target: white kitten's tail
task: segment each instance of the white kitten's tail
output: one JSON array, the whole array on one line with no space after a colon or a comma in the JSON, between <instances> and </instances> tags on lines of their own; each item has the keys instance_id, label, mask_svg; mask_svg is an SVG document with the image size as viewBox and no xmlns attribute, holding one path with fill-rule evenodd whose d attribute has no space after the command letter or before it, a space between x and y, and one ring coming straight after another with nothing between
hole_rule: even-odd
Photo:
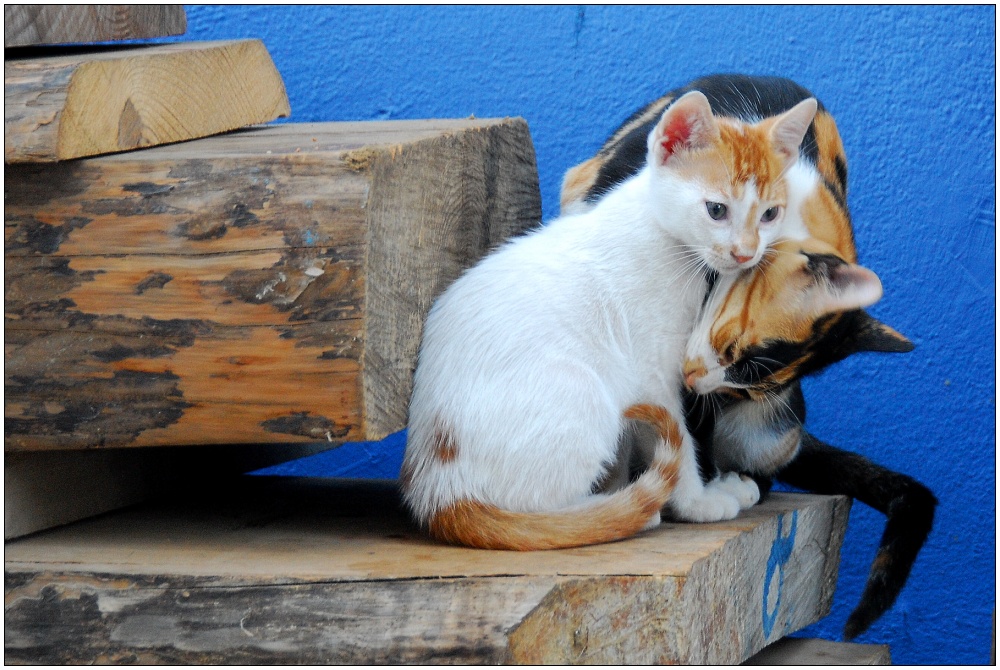
<instances>
[{"instance_id":1,"label":"white kitten's tail","mask_svg":"<svg viewBox=\"0 0 1000 670\"><path fill-rule=\"evenodd\" d=\"M431 536L446 542L484 549L533 550L565 548L609 542L624 539L658 523L660 511L667 501L678 480L678 455L682 442L682 435L676 421L665 408L651 405L634 405L624 413L626 418L647 422L655 428L659 437L649 469L630 485L610 495L596 495L580 504L572 507L550 512L511 512L489 504L466 499L451 504L433 514L427 523Z\"/></svg>"}]
</instances>

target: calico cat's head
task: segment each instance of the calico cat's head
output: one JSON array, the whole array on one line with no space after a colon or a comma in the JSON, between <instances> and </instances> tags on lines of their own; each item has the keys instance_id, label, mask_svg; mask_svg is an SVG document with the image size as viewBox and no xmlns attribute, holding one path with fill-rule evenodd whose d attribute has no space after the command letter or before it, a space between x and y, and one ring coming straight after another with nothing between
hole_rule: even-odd
<instances>
[{"instance_id":1,"label":"calico cat's head","mask_svg":"<svg viewBox=\"0 0 1000 670\"><path fill-rule=\"evenodd\" d=\"M758 400L798 379L859 351L908 352L914 347L910 341L862 310L882 297L881 281L872 271L843 259L832 247L815 239L779 242L758 267L736 277L722 278L704 307L698 324L689 340L684 371L686 384L699 394L721 391Z\"/></svg>"},{"instance_id":2,"label":"calico cat's head","mask_svg":"<svg viewBox=\"0 0 1000 670\"><path fill-rule=\"evenodd\" d=\"M707 97L697 90L682 96L668 106L647 137L647 163L650 169L651 202L660 224L683 242L699 261L717 272L727 274L753 267L762 259L765 249L780 236L788 200L788 188L784 176L799 156L799 146L816 113L818 103L812 98L805 99L784 113L751 123L731 118L713 116Z\"/></svg>"}]
</instances>

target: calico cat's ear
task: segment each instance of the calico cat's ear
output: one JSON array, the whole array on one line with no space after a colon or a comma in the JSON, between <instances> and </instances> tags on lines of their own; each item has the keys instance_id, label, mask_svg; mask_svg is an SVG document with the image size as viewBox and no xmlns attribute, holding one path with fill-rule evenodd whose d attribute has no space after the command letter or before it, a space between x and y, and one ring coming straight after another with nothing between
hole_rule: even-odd
<instances>
[{"instance_id":1,"label":"calico cat's ear","mask_svg":"<svg viewBox=\"0 0 1000 670\"><path fill-rule=\"evenodd\" d=\"M664 112L648 138L648 150L651 164L663 165L676 153L684 149L696 149L708 146L719 138L719 129L708 100L704 94L698 91L691 91L673 102Z\"/></svg>"},{"instance_id":2,"label":"calico cat's ear","mask_svg":"<svg viewBox=\"0 0 1000 670\"><path fill-rule=\"evenodd\" d=\"M822 254L804 253L808 260L805 271L814 278L814 282L811 299L811 307L818 314L856 310L873 304L881 298L883 292L881 282L877 275L867 268L847 262L833 254Z\"/></svg>"},{"instance_id":3,"label":"calico cat's ear","mask_svg":"<svg viewBox=\"0 0 1000 670\"><path fill-rule=\"evenodd\" d=\"M907 353L914 349L913 343L907 338L894 329L872 317L862 310L859 317L859 321L854 340L857 351L864 351L894 353Z\"/></svg>"},{"instance_id":4,"label":"calico cat's ear","mask_svg":"<svg viewBox=\"0 0 1000 670\"><path fill-rule=\"evenodd\" d=\"M807 98L776 118L771 128L770 134L772 143L776 151L783 159L787 167L794 163L798 156L799 148L807 131L815 116L818 106L816 98Z\"/></svg>"}]
</instances>

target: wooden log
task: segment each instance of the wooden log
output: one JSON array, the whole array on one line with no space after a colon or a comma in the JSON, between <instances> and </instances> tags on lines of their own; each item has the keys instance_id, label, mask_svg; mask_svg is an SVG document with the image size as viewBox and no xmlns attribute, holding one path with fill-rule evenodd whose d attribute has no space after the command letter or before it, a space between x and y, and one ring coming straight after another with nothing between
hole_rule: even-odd
<instances>
[{"instance_id":1,"label":"wooden log","mask_svg":"<svg viewBox=\"0 0 1000 670\"><path fill-rule=\"evenodd\" d=\"M509 119L279 125L144 151L50 165L8 166L5 175L5 445L8 450L374 440L404 428L423 319L436 295L487 250L539 221L540 203L533 150L525 121Z\"/></svg>"},{"instance_id":2,"label":"wooden log","mask_svg":"<svg viewBox=\"0 0 1000 670\"><path fill-rule=\"evenodd\" d=\"M108 41L155 38L183 34L186 29L186 16L182 5L4 5L4 48L11 47L50 44L85 43Z\"/></svg>"},{"instance_id":3,"label":"wooden log","mask_svg":"<svg viewBox=\"0 0 1000 670\"><path fill-rule=\"evenodd\" d=\"M109 153L193 139L268 121L291 114L284 85L263 44L258 40L180 43L107 50L51 57L4 60L5 163L46 162Z\"/></svg>"},{"instance_id":4,"label":"wooden log","mask_svg":"<svg viewBox=\"0 0 1000 670\"><path fill-rule=\"evenodd\" d=\"M392 483L254 480L235 490L223 490L217 498L126 510L10 542L5 551L5 661L50 664L83 663L470 663L733 664L828 613L850 502L848 498L778 494L732 521L713 524L668 524L623 542L577 549L537 552L485 551L440 545L423 536L400 512Z\"/></svg>"},{"instance_id":5,"label":"wooden log","mask_svg":"<svg viewBox=\"0 0 1000 670\"><path fill-rule=\"evenodd\" d=\"M891 658L889 646L884 644L864 644L830 641L821 639L785 638L770 645L745 661L742 665L770 665L813 666L817 665L840 666L875 665L891 665Z\"/></svg>"}]
</instances>

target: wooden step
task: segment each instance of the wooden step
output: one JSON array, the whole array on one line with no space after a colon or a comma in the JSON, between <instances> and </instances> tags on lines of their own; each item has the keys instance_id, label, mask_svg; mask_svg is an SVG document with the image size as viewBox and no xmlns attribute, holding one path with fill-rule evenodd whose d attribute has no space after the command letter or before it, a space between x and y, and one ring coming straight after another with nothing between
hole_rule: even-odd
<instances>
[{"instance_id":1,"label":"wooden step","mask_svg":"<svg viewBox=\"0 0 1000 670\"><path fill-rule=\"evenodd\" d=\"M489 249L540 220L540 203L534 154L526 123L521 119L417 121L278 125L141 151L56 164L8 166L5 172L5 448L17 451L179 445L375 441L404 428L423 319L436 295Z\"/></svg>"},{"instance_id":2,"label":"wooden step","mask_svg":"<svg viewBox=\"0 0 1000 670\"><path fill-rule=\"evenodd\" d=\"M774 641L824 616L830 608L850 499L779 493L732 521L713 524L667 524L627 541L585 548L538 552L485 551L440 545L423 536L399 510L394 482L248 478L205 498L180 492L173 501L121 511L5 544L5 662L42 664L93 663L249 664L488 663L736 664Z\"/></svg>"},{"instance_id":3,"label":"wooden step","mask_svg":"<svg viewBox=\"0 0 1000 670\"><path fill-rule=\"evenodd\" d=\"M196 42L106 49L58 56L4 60L5 97L4 112L5 163L47 162L123 151L198 138L288 116L290 111L284 84L262 42L255 40Z\"/></svg>"},{"instance_id":4,"label":"wooden step","mask_svg":"<svg viewBox=\"0 0 1000 670\"><path fill-rule=\"evenodd\" d=\"M4 5L4 48L11 47L49 44L82 43L122 40L146 39L184 34L186 27L186 16L182 5Z\"/></svg>"}]
</instances>

